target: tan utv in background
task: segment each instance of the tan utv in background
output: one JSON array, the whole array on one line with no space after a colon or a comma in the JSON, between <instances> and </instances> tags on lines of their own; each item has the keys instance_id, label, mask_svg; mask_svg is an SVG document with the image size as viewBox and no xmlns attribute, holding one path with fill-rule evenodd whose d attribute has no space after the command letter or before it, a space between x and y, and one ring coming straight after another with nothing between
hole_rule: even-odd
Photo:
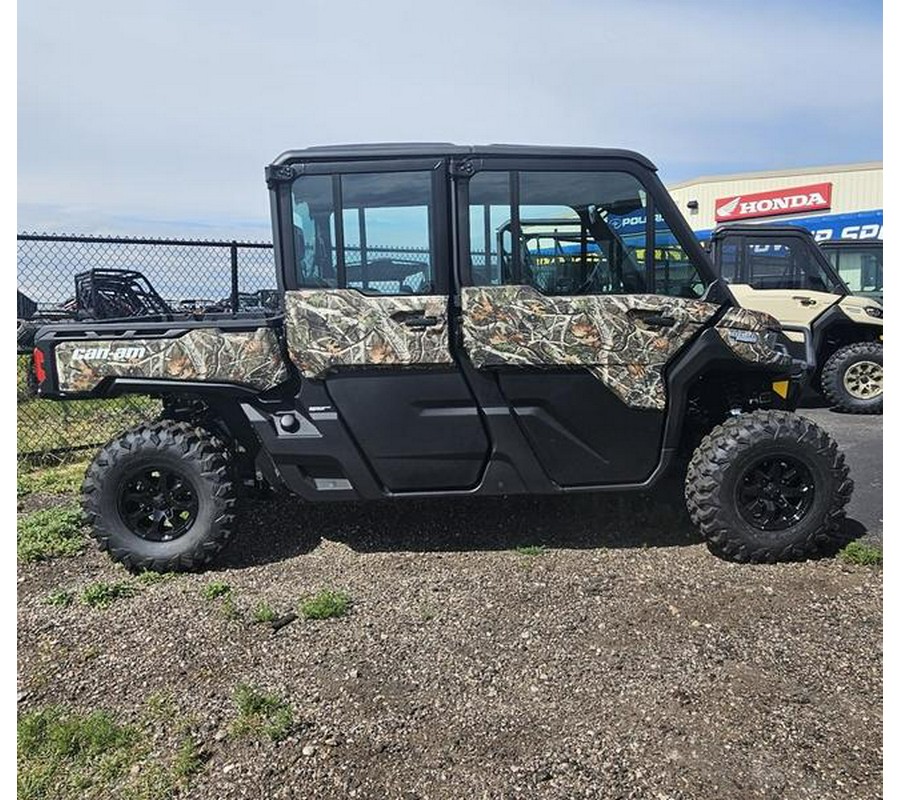
<instances>
[{"instance_id":1,"label":"tan utv in background","mask_svg":"<svg viewBox=\"0 0 900 800\"><path fill-rule=\"evenodd\" d=\"M711 236L709 248L717 274L727 281L734 298L745 308L769 313L779 321L796 349L792 355L805 358L813 375L813 383L836 408L850 413L881 414L883 405L883 305L874 298L853 295L820 249L809 230L795 226L765 226L742 224L718 227Z\"/></svg>"}]
</instances>

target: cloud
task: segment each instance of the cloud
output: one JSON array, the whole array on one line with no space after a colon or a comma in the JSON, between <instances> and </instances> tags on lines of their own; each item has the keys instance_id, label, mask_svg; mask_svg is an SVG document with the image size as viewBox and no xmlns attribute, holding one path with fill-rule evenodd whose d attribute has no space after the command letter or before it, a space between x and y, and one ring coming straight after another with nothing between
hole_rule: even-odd
<instances>
[{"instance_id":1,"label":"cloud","mask_svg":"<svg viewBox=\"0 0 900 800\"><path fill-rule=\"evenodd\" d=\"M47 0L22 5L19 14L19 226L25 228L66 225L71 230L113 230L133 219L198 235L207 224L223 235L251 228L267 232L268 203L262 168L281 150L314 144L359 141L527 142L625 147L649 154L669 181L709 173L879 159L881 155L881 18L878 4L599 2L572 0L437 4L393 0L380 3L271 0L254 6L227 0L105 2Z\"/></svg>"}]
</instances>

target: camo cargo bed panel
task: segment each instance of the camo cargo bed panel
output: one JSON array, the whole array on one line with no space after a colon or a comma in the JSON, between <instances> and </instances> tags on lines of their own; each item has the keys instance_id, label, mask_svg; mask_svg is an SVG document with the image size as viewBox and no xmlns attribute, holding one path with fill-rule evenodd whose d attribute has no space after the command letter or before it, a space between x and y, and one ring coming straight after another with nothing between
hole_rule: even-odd
<instances>
[{"instance_id":1,"label":"camo cargo bed panel","mask_svg":"<svg viewBox=\"0 0 900 800\"><path fill-rule=\"evenodd\" d=\"M275 330L268 328L245 332L231 332L210 328L193 329L178 338L160 338L64 341L55 346L55 362L61 391L70 392L89 392L103 379L112 376L238 383L266 390L284 381L288 376Z\"/></svg>"}]
</instances>

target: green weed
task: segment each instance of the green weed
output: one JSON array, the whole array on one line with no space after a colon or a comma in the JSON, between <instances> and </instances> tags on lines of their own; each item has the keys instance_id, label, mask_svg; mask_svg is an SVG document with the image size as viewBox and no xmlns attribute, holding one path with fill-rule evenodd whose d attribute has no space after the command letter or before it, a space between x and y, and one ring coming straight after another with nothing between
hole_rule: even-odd
<instances>
[{"instance_id":1,"label":"green weed","mask_svg":"<svg viewBox=\"0 0 900 800\"><path fill-rule=\"evenodd\" d=\"M527 546L520 546L516 548L516 553L523 556L530 557L535 557L543 555L548 551L545 545L529 545Z\"/></svg>"},{"instance_id":2,"label":"green weed","mask_svg":"<svg viewBox=\"0 0 900 800\"><path fill-rule=\"evenodd\" d=\"M349 611L351 603L350 597L346 593L324 590L314 596L304 599L300 604L299 609L302 616L307 619L320 620L343 616Z\"/></svg>"},{"instance_id":3,"label":"green weed","mask_svg":"<svg viewBox=\"0 0 900 800\"><path fill-rule=\"evenodd\" d=\"M134 586L126 582L110 583L98 582L89 585L82 591L81 601L92 608L103 609L107 608L114 602L119 599L133 596L137 591Z\"/></svg>"},{"instance_id":4,"label":"green weed","mask_svg":"<svg viewBox=\"0 0 900 800\"><path fill-rule=\"evenodd\" d=\"M231 587L227 583L220 581L212 581L201 589L201 596L207 600L213 600L228 595L231 591Z\"/></svg>"},{"instance_id":5,"label":"green weed","mask_svg":"<svg viewBox=\"0 0 900 800\"><path fill-rule=\"evenodd\" d=\"M17 475L17 496L22 497L34 494L72 494L78 492L88 465L86 461L21 471Z\"/></svg>"},{"instance_id":6,"label":"green weed","mask_svg":"<svg viewBox=\"0 0 900 800\"><path fill-rule=\"evenodd\" d=\"M848 544L840 551L839 556L845 562L858 565L881 565L883 562L883 553L881 549L858 541L853 541Z\"/></svg>"},{"instance_id":7,"label":"green weed","mask_svg":"<svg viewBox=\"0 0 900 800\"><path fill-rule=\"evenodd\" d=\"M235 736L257 736L264 734L274 741L281 741L286 738L294 728L293 711L288 703L274 694L268 694L249 684L240 684L235 691L235 701L238 711L238 717L233 724L232 731Z\"/></svg>"},{"instance_id":8,"label":"green weed","mask_svg":"<svg viewBox=\"0 0 900 800\"><path fill-rule=\"evenodd\" d=\"M137 580L144 585L154 585L176 577L173 573L160 573L152 571L145 571L137 574Z\"/></svg>"},{"instance_id":9,"label":"green weed","mask_svg":"<svg viewBox=\"0 0 900 800\"><path fill-rule=\"evenodd\" d=\"M71 556L80 553L86 544L82 529L82 514L78 506L60 506L37 511L20 517L17 521L17 559L22 562L32 562L60 556Z\"/></svg>"},{"instance_id":10,"label":"green weed","mask_svg":"<svg viewBox=\"0 0 900 800\"><path fill-rule=\"evenodd\" d=\"M253 621L257 623L267 623L273 621L278 615L266 601L260 601L255 608L252 615Z\"/></svg>"},{"instance_id":11,"label":"green weed","mask_svg":"<svg viewBox=\"0 0 900 800\"><path fill-rule=\"evenodd\" d=\"M153 742L147 724L121 724L106 712L96 711L85 714L60 706L51 706L24 714L17 721L18 800L97 800L116 797L131 800L165 800L186 795L191 778L204 767L203 753L187 726L178 723L176 741Z\"/></svg>"},{"instance_id":12,"label":"green weed","mask_svg":"<svg viewBox=\"0 0 900 800\"><path fill-rule=\"evenodd\" d=\"M45 604L58 607L67 607L71 605L74 599L72 592L61 589L56 589L45 598Z\"/></svg>"}]
</instances>

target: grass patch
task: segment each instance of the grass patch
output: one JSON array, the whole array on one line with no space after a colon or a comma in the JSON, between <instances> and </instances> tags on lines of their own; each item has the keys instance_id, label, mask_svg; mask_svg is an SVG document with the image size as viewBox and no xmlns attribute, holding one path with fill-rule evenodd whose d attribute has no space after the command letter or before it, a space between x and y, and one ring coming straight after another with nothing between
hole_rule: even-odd
<instances>
[{"instance_id":1,"label":"grass patch","mask_svg":"<svg viewBox=\"0 0 900 800\"><path fill-rule=\"evenodd\" d=\"M137 575L137 580L144 586L155 585L175 577L174 573L159 573L151 571L145 571Z\"/></svg>"},{"instance_id":2,"label":"grass patch","mask_svg":"<svg viewBox=\"0 0 900 800\"><path fill-rule=\"evenodd\" d=\"M176 717L178 713L178 707L173 696L170 692L155 692L145 699L145 709L146 715L150 720L163 721L170 720Z\"/></svg>"},{"instance_id":3,"label":"grass patch","mask_svg":"<svg viewBox=\"0 0 900 800\"><path fill-rule=\"evenodd\" d=\"M221 604L221 612L225 619L234 621L241 619L241 612L237 607L233 597L229 592L224 597Z\"/></svg>"},{"instance_id":4,"label":"grass patch","mask_svg":"<svg viewBox=\"0 0 900 800\"><path fill-rule=\"evenodd\" d=\"M70 606L74 599L72 592L61 589L56 589L45 598L45 604L57 607L66 607Z\"/></svg>"},{"instance_id":5,"label":"grass patch","mask_svg":"<svg viewBox=\"0 0 900 800\"><path fill-rule=\"evenodd\" d=\"M232 725L232 733L237 736L254 736L265 735L275 742L285 740L294 728L293 711L287 702L274 694L268 694L249 684L240 684L235 691L235 702L238 712L238 717Z\"/></svg>"},{"instance_id":6,"label":"grass patch","mask_svg":"<svg viewBox=\"0 0 900 800\"><path fill-rule=\"evenodd\" d=\"M881 549L858 541L852 541L839 552L839 557L845 562L858 565L881 565L883 562L883 553Z\"/></svg>"},{"instance_id":7,"label":"grass patch","mask_svg":"<svg viewBox=\"0 0 900 800\"><path fill-rule=\"evenodd\" d=\"M17 496L24 497L33 494L73 494L79 492L89 461L80 461L75 463L18 471L17 476Z\"/></svg>"},{"instance_id":8,"label":"grass patch","mask_svg":"<svg viewBox=\"0 0 900 800\"><path fill-rule=\"evenodd\" d=\"M277 614L266 601L260 601L253 611L252 618L255 623L267 623L272 621L277 618Z\"/></svg>"},{"instance_id":9,"label":"grass patch","mask_svg":"<svg viewBox=\"0 0 900 800\"><path fill-rule=\"evenodd\" d=\"M192 735L186 734L177 749L171 772L172 777L177 784L183 786L189 783L190 779L202 770L206 761L206 757Z\"/></svg>"},{"instance_id":10,"label":"grass patch","mask_svg":"<svg viewBox=\"0 0 900 800\"><path fill-rule=\"evenodd\" d=\"M104 609L109 607L114 602L119 599L133 596L137 591L134 586L126 582L108 583L98 582L89 585L82 591L81 602L93 608Z\"/></svg>"},{"instance_id":11,"label":"grass patch","mask_svg":"<svg viewBox=\"0 0 900 800\"><path fill-rule=\"evenodd\" d=\"M204 767L202 754L191 733L180 728L175 742L153 743L145 726L121 724L103 710L85 714L60 706L52 706L24 714L19 718L17 736L18 800L75 800L109 798L129 798L133 800L166 800L187 789L191 778ZM160 760L160 753L174 753L166 760Z\"/></svg>"},{"instance_id":12,"label":"grass patch","mask_svg":"<svg viewBox=\"0 0 900 800\"><path fill-rule=\"evenodd\" d=\"M37 511L20 517L17 521L17 559L22 562L32 562L60 556L70 556L78 554L86 544L82 529L82 514L78 506L61 506Z\"/></svg>"},{"instance_id":13,"label":"grass patch","mask_svg":"<svg viewBox=\"0 0 900 800\"><path fill-rule=\"evenodd\" d=\"M227 583L220 581L213 581L202 588L201 593L202 597L207 600L212 600L220 598L230 594L231 588Z\"/></svg>"},{"instance_id":14,"label":"grass patch","mask_svg":"<svg viewBox=\"0 0 900 800\"><path fill-rule=\"evenodd\" d=\"M130 395L108 400L76 400L58 401L46 399L30 399L25 389L25 376L30 356L18 356L17 363L17 450L19 455L34 455L69 448L99 446L124 430L158 416L162 409L161 401L150 397Z\"/></svg>"},{"instance_id":15,"label":"grass patch","mask_svg":"<svg viewBox=\"0 0 900 800\"><path fill-rule=\"evenodd\" d=\"M307 619L319 620L343 616L350 610L351 598L345 593L326 590L303 600L300 604L299 609L302 616Z\"/></svg>"},{"instance_id":16,"label":"grass patch","mask_svg":"<svg viewBox=\"0 0 900 800\"><path fill-rule=\"evenodd\" d=\"M516 548L516 553L523 556L530 557L535 557L543 555L547 552L547 547L543 545L528 545L526 546L520 546Z\"/></svg>"}]
</instances>

